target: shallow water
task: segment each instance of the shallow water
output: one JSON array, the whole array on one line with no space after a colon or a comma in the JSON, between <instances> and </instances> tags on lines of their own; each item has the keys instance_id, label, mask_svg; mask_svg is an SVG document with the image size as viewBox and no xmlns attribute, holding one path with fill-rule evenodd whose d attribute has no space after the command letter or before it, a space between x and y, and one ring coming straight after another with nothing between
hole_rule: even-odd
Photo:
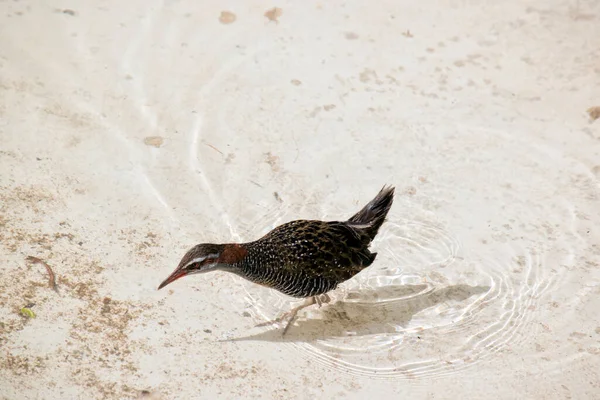
<instances>
[{"instance_id":1,"label":"shallow water","mask_svg":"<svg viewBox=\"0 0 600 400\"><path fill-rule=\"evenodd\" d=\"M0 277L0 397L10 399L43 398L138 398L146 390L155 398L351 398L412 396L416 398L596 398L600 396L599 237L600 121L593 121L584 111L599 102L598 6L595 2L505 3L500 10L492 6L397 2L370 7L365 2L283 5L276 22L263 15L272 5L242 2L229 6L177 2L111 2L73 9L4 1L0 27L0 252L6 272ZM182 279L159 292L155 290L188 248L199 242L253 241L279 224L295 219L346 219L363 206L385 183L396 186L395 204L372 247L379 255L373 265L332 292L330 303L305 309L283 338L280 326L256 327L290 309L296 300L222 272ZM24 262L29 254L45 259L57 275L58 294L49 289L43 267ZM37 318L27 319L18 311L31 302Z\"/></svg>"},{"instance_id":2,"label":"shallow water","mask_svg":"<svg viewBox=\"0 0 600 400\"><path fill-rule=\"evenodd\" d=\"M551 286L555 293L562 291L561 278L574 262L574 256L590 246L589 242L578 235L569 197L578 193L557 194L547 171L559 167L592 182L594 178L563 160L539 150L532 146L488 130L465 133L486 138L472 144L479 149L478 159L460 159L454 155L458 149L449 148L440 155L433 154L421 155L432 165L451 165L452 169L444 172L446 177L420 176L405 196L398 199L393 213L374 244L379 253L377 263L335 292L333 304L310 312L308 320L299 322L296 338L292 332L287 340L295 342L300 339L302 349L319 360L358 373L411 378L451 373L474 366L480 361L512 346L517 339L537 331L541 327L531 322L541 298ZM261 315L271 319L288 306L284 297L272 291L258 292L251 285L247 288L248 298ZM462 232L454 227L466 224L447 212L440 212L436 199L461 199L460 207L479 211ZM461 176L460 171L470 171L470 180L459 185L436 184L434 180ZM512 171L506 176L490 177L489 171L501 170L509 162ZM431 146L441 150L443 144L430 141ZM534 208L535 198L547 199ZM528 176L527 182L520 182L515 176ZM491 215L490 210L502 210L500 216ZM427 190L435 185L434 195ZM566 317L562 323L571 323Z\"/></svg>"}]
</instances>

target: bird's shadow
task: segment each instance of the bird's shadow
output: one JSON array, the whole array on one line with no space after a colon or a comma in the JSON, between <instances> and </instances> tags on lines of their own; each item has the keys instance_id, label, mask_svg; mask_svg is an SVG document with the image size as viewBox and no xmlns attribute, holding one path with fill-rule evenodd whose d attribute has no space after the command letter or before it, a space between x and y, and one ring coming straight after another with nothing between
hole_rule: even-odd
<instances>
[{"instance_id":1,"label":"bird's shadow","mask_svg":"<svg viewBox=\"0 0 600 400\"><path fill-rule=\"evenodd\" d=\"M251 340L262 341L307 342L335 337L361 336L379 334L393 334L398 332L400 327L405 327L415 314L421 311L448 301L463 301L471 297L489 291L490 286L472 286L460 284L439 288L428 289L428 285L413 285L387 286L375 289L366 289L348 293L343 300L324 305L320 308L310 308L300 311L299 317L283 337L282 334L285 323L274 325L266 331L251 335L228 339L224 341L246 341ZM305 311L310 311L310 315L306 315Z\"/></svg>"}]
</instances>

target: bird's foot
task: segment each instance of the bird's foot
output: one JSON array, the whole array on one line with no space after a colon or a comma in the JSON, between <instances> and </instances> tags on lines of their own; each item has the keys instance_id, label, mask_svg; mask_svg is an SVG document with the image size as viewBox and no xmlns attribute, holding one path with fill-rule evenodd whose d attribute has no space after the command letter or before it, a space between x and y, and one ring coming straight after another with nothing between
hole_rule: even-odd
<instances>
[{"instance_id":1,"label":"bird's foot","mask_svg":"<svg viewBox=\"0 0 600 400\"><path fill-rule=\"evenodd\" d=\"M316 304L320 305L330 301L330 298L327 294L319 296L314 296L309 298L301 305L281 315L277 318L275 320L269 321L256 325L256 327L268 326L274 324L279 323L287 319L289 319L282 333L284 337L289 328L296 319L298 311L311 305Z\"/></svg>"},{"instance_id":2,"label":"bird's foot","mask_svg":"<svg viewBox=\"0 0 600 400\"><path fill-rule=\"evenodd\" d=\"M318 304L319 308L324 304L329 303L331 300L330 296L327 294L321 294L323 295L314 296L315 302Z\"/></svg>"},{"instance_id":3,"label":"bird's foot","mask_svg":"<svg viewBox=\"0 0 600 400\"><path fill-rule=\"evenodd\" d=\"M258 324L254 327L262 327L271 325L279 323L288 318L293 316L292 311L288 311L288 312L283 313L275 319Z\"/></svg>"}]
</instances>

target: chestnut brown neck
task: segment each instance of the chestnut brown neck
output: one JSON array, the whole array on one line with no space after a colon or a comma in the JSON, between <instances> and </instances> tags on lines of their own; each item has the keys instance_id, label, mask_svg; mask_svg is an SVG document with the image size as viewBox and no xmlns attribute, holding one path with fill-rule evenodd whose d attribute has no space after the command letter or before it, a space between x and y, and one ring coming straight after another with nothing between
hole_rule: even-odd
<instances>
[{"instance_id":1,"label":"chestnut brown neck","mask_svg":"<svg viewBox=\"0 0 600 400\"><path fill-rule=\"evenodd\" d=\"M225 244L220 256L218 259L218 263L223 264L232 265L237 264L242 262L247 255L248 251L243 245L239 244Z\"/></svg>"}]
</instances>

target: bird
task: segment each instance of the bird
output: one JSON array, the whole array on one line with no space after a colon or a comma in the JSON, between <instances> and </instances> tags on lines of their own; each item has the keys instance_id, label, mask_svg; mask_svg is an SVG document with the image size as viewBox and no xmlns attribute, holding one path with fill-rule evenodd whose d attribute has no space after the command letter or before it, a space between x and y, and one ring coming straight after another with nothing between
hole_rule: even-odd
<instances>
[{"instance_id":1,"label":"bird","mask_svg":"<svg viewBox=\"0 0 600 400\"><path fill-rule=\"evenodd\" d=\"M372 264L377 256L377 252L370 252L369 247L385 220L393 202L395 188L391 186L384 186L376 196L358 212L345 221L295 220L278 226L257 240L245 243L232 243L220 244L202 243L196 245L186 252L175 270L159 285L158 290L185 276L215 271L224 271L235 274L252 282L278 291L293 298L305 298L305 303L283 314L275 320L257 326L288 320L282 334L283 336L296 319L298 311L314 304L321 305L330 301L329 292L337 288L340 283L347 281Z\"/></svg>"}]
</instances>

